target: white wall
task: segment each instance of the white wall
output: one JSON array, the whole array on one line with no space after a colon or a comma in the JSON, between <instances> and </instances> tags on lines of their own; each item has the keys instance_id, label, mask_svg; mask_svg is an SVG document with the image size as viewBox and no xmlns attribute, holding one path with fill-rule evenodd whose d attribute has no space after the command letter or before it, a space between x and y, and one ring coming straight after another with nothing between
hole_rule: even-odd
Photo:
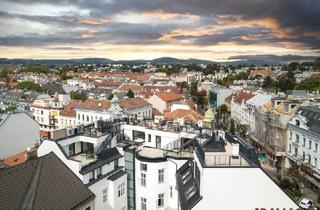
<instances>
[{"instance_id":1,"label":"white wall","mask_svg":"<svg viewBox=\"0 0 320 210\"><path fill-rule=\"evenodd\" d=\"M187 160L178 160L170 159L174 162L168 160L161 162L151 162L141 161L137 159L135 160L136 170L135 168L136 195L136 209L141 209L141 197L146 198L147 200L147 210L160 209L168 209L166 208L174 209L178 209L178 192L176 189L176 181L175 177L176 169L181 167ZM164 207L162 208L157 207L158 198L158 194L164 193ZM159 184L158 180L158 169L164 169L164 182ZM141 185L141 173L146 173L146 187ZM140 163L147 164L147 172L141 171L140 168ZM172 186L172 197L170 197L170 186Z\"/></svg>"},{"instance_id":2,"label":"white wall","mask_svg":"<svg viewBox=\"0 0 320 210\"><path fill-rule=\"evenodd\" d=\"M260 208L272 209L270 208L288 209L290 208L297 209L297 205L266 175L260 168L206 168L202 170L201 179L201 192L202 200L192 209L195 210L211 209L228 210L234 209L241 210Z\"/></svg>"},{"instance_id":3,"label":"white wall","mask_svg":"<svg viewBox=\"0 0 320 210\"><path fill-rule=\"evenodd\" d=\"M81 162L76 161L72 160L66 158L63 153L60 149L55 141L46 140L42 142L37 151L38 158L39 157L41 157L52 152L56 154L58 158L64 162L82 181L83 179L83 174L82 176L79 172L81 169Z\"/></svg>"},{"instance_id":4,"label":"white wall","mask_svg":"<svg viewBox=\"0 0 320 210\"><path fill-rule=\"evenodd\" d=\"M148 100L148 101L152 106L152 107L157 109L158 110L162 113L164 109L165 110L167 107L167 105L165 101L164 101L156 95L151 96Z\"/></svg>"},{"instance_id":5,"label":"white wall","mask_svg":"<svg viewBox=\"0 0 320 210\"><path fill-rule=\"evenodd\" d=\"M145 133L145 146L154 147L155 149L156 145L156 136L161 136L161 148L173 141L179 139L179 133L177 133L162 131L151 129L147 129L149 128L139 126L123 124L121 128L124 130L124 134L128 136L131 139L133 139L133 130L140 131ZM148 141L148 137L149 133L151 136L151 142Z\"/></svg>"},{"instance_id":6,"label":"white wall","mask_svg":"<svg viewBox=\"0 0 320 210\"><path fill-rule=\"evenodd\" d=\"M89 110L76 110L76 123L77 125L82 124L87 124L92 123L100 119L106 120L110 120L111 118L111 117L110 113L104 112L100 112ZM79 116L80 114L80 118Z\"/></svg>"},{"instance_id":7,"label":"white wall","mask_svg":"<svg viewBox=\"0 0 320 210\"><path fill-rule=\"evenodd\" d=\"M19 113L15 114L10 114L5 120L0 123L0 160L24 151L29 147L33 147L35 143L39 143L40 138L39 131L39 124L35 121L29 116L25 113Z\"/></svg>"}]
</instances>

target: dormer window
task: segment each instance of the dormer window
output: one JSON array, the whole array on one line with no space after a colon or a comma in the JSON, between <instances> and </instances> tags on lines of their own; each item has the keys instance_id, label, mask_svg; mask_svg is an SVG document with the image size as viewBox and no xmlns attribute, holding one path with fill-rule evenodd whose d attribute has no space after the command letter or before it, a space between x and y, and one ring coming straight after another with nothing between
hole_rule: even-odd
<instances>
[{"instance_id":1,"label":"dormer window","mask_svg":"<svg viewBox=\"0 0 320 210\"><path fill-rule=\"evenodd\" d=\"M296 126L300 126L300 121L298 120L295 121Z\"/></svg>"}]
</instances>

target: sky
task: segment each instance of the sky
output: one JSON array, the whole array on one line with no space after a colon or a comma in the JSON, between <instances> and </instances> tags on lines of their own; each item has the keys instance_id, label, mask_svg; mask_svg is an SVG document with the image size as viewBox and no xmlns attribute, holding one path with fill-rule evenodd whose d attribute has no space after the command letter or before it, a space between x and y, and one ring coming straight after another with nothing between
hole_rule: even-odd
<instances>
[{"instance_id":1,"label":"sky","mask_svg":"<svg viewBox=\"0 0 320 210\"><path fill-rule=\"evenodd\" d=\"M151 59L160 57L193 58L222 61L234 56L271 54L276 55L285 55L320 56L320 0L53 0L0 0L0 57L10 58L59 59L94 57L106 58L118 60L143 59Z\"/></svg>"}]
</instances>

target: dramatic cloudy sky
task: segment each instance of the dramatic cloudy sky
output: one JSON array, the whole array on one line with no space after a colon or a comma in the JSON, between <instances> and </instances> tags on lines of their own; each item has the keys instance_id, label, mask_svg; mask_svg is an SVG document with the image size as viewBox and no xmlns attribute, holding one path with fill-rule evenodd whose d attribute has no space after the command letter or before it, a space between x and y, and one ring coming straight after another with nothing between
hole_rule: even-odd
<instances>
[{"instance_id":1,"label":"dramatic cloudy sky","mask_svg":"<svg viewBox=\"0 0 320 210\"><path fill-rule=\"evenodd\" d=\"M320 55L320 0L0 0L0 57L17 58L70 58L93 57L105 57L113 59L149 59L164 56L170 56L180 58L195 58L215 60L224 60L231 56L262 54L284 55L288 54L303 55Z\"/></svg>"}]
</instances>

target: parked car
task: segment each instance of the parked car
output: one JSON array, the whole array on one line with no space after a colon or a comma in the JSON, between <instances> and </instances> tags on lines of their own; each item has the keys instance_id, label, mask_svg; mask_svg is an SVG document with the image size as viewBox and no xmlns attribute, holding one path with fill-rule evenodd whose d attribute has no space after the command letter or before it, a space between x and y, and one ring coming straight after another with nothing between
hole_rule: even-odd
<instances>
[{"instance_id":1,"label":"parked car","mask_svg":"<svg viewBox=\"0 0 320 210\"><path fill-rule=\"evenodd\" d=\"M304 209L308 209L312 207L313 207L313 203L310 199L304 198L300 201L299 206L300 207Z\"/></svg>"}]
</instances>

